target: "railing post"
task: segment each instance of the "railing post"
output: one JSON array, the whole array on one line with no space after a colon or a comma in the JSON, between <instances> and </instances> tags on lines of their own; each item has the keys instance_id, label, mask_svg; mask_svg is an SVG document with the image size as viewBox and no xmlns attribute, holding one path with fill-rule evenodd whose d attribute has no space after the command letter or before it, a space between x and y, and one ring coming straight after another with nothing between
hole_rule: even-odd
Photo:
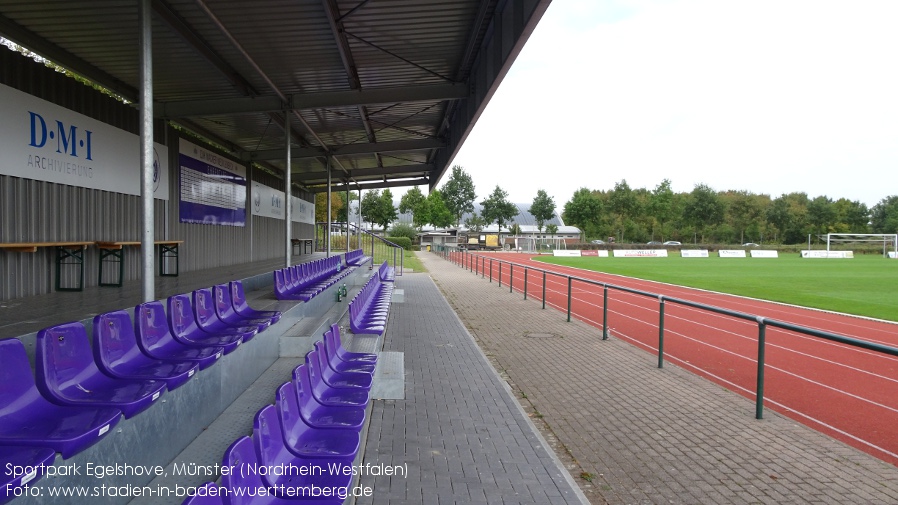
<instances>
[{"instance_id":1,"label":"railing post","mask_svg":"<svg viewBox=\"0 0 898 505\"><path fill-rule=\"evenodd\" d=\"M542 286L542 309L544 310L546 307L546 271L543 271Z\"/></svg>"},{"instance_id":2,"label":"railing post","mask_svg":"<svg viewBox=\"0 0 898 505\"><path fill-rule=\"evenodd\" d=\"M498 277L498 281L499 287L501 287L502 273L502 263L500 260L499 262Z\"/></svg>"},{"instance_id":3,"label":"railing post","mask_svg":"<svg viewBox=\"0 0 898 505\"><path fill-rule=\"evenodd\" d=\"M512 293L513 291L513 264L510 264L509 283L509 292Z\"/></svg>"},{"instance_id":4,"label":"railing post","mask_svg":"<svg viewBox=\"0 0 898 505\"><path fill-rule=\"evenodd\" d=\"M759 316L757 319L758 323L758 345L757 368L756 403L756 419L763 419L764 378L765 360L766 323L764 318Z\"/></svg>"},{"instance_id":5,"label":"railing post","mask_svg":"<svg viewBox=\"0 0 898 505\"><path fill-rule=\"evenodd\" d=\"M568 283L567 316L567 322L571 322L571 308L572 302L571 304L572 282L572 278L568 275Z\"/></svg>"},{"instance_id":6,"label":"railing post","mask_svg":"<svg viewBox=\"0 0 898 505\"><path fill-rule=\"evenodd\" d=\"M528 267L525 266L524 279L524 286L523 290L524 294L524 300L528 299L527 298L528 275L528 271L529 271Z\"/></svg>"},{"instance_id":7,"label":"railing post","mask_svg":"<svg viewBox=\"0 0 898 505\"><path fill-rule=\"evenodd\" d=\"M606 341L609 337L609 333L607 325L608 316L607 318L608 296L608 289L607 284L603 284L604 289L603 298L603 335L602 339Z\"/></svg>"},{"instance_id":8,"label":"railing post","mask_svg":"<svg viewBox=\"0 0 898 505\"><path fill-rule=\"evenodd\" d=\"M493 264L493 260L494 259L490 258L489 262L489 281L492 282L492 276Z\"/></svg>"},{"instance_id":9,"label":"railing post","mask_svg":"<svg viewBox=\"0 0 898 505\"><path fill-rule=\"evenodd\" d=\"M480 270L482 278L485 278L485 270L486 258L482 258Z\"/></svg>"},{"instance_id":10,"label":"railing post","mask_svg":"<svg viewBox=\"0 0 898 505\"><path fill-rule=\"evenodd\" d=\"M659 295L660 306L659 309L659 334L658 357L658 368L663 368L664 338L664 323L665 301L663 295Z\"/></svg>"}]
</instances>

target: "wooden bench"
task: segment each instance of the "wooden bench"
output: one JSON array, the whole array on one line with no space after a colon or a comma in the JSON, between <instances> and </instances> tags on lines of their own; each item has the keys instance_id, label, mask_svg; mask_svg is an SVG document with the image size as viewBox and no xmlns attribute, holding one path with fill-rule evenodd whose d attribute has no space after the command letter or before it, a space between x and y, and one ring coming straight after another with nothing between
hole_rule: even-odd
<instances>
[{"instance_id":1,"label":"wooden bench","mask_svg":"<svg viewBox=\"0 0 898 505\"><path fill-rule=\"evenodd\" d=\"M313 244L313 239L305 239L291 238L291 242L293 249L293 254L310 254L314 251Z\"/></svg>"},{"instance_id":2,"label":"wooden bench","mask_svg":"<svg viewBox=\"0 0 898 505\"><path fill-rule=\"evenodd\" d=\"M86 241L71 241L67 242L42 242L20 243L0 243L0 249L15 252L36 253L38 248L49 247L56 247L56 264L55 287L57 291L82 291L84 283L84 251L86 247L94 243ZM62 267L68 265L75 265L78 272L78 285L64 288L61 284L61 271Z\"/></svg>"},{"instance_id":3,"label":"wooden bench","mask_svg":"<svg viewBox=\"0 0 898 505\"><path fill-rule=\"evenodd\" d=\"M95 243L100 250L99 263L98 286L123 286L124 271L123 250L125 246L141 246L141 241L99 241ZM179 245L185 241L179 240L160 240L153 243L159 246L159 275L175 277L179 275ZM117 263L119 267L118 282L103 282L104 267L105 263ZM165 267L166 259L174 259L175 263L174 272L167 271Z\"/></svg>"}]
</instances>

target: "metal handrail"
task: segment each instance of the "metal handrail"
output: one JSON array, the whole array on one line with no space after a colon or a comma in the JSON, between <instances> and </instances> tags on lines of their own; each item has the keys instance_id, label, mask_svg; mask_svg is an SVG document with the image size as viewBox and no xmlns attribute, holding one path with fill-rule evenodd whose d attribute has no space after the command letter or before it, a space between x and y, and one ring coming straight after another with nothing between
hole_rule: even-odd
<instances>
[{"instance_id":1,"label":"metal handrail","mask_svg":"<svg viewBox=\"0 0 898 505\"><path fill-rule=\"evenodd\" d=\"M489 276L492 283L493 262L499 262L499 286L502 279L502 264L508 265L511 272L509 286L511 292L513 288L513 266L525 268L524 297L527 298L527 275L530 270L543 273L542 294L542 308L545 309L546 299L545 288L547 274L567 279L568 296L567 301L567 321L571 321L571 288L574 281L602 287L604 292L602 327L602 340L608 340L607 322L608 290L614 290L657 299L659 303L659 323L658 368L663 368L664 316L664 303L672 303L757 323L758 327L758 350L755 418L763 419L764 378L766 337L766 328L770 326L898 357L898 348L888 346L768 318L761 316L640 290L538 268L531 266L483 256L457 248L442 247L434 252L453 262L452 253L460 253L461 259L457 262L463 267L469 267L476 275L478 268L483 278L487 259L489 260Z\"/></svg>"}]
</instances>

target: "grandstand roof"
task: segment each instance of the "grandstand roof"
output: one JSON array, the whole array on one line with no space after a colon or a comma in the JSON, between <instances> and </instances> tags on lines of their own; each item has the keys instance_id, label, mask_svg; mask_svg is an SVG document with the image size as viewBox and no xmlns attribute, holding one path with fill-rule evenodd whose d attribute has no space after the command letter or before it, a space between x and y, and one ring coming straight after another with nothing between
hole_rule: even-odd
<instances>
[{"instance_id":1,"label":"grandstand roof","mask_svg":"<svg viewBox=\"0 0 898 505\"><path fill-rule=\"evenodd\" d=\"M154 115L168 120L215 142L246 162L255 162L279 174L285 170L284 115L292 116L292 180L313 192L327 190L327 159L331 157L335 184L346 183L355 189L437 184L551 1L548 0L271 0L149 0L152 10ZM136 103L140 88L138 4L136 0L0 0L0 34Z\"/></svg>"}]
</instances>

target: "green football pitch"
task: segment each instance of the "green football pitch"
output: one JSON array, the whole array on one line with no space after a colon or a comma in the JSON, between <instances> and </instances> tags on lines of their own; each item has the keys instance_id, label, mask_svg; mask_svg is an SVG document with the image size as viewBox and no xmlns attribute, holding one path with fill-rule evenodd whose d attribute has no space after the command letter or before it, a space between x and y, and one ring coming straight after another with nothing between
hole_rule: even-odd
<instances>
[{"instance_id":1,"label":"green football pitch","mask_svg":"<svg viewBox=\"0 0 898 505\"><path fill-rule=\"evenodd\" d=\"M683 258L674 254L665 258L566 257L544 257L534 258L544 262L704 289L882 319L898 321L898 261L879 256L859 256L852 259L801 259L797 254L775 258Z\"/></svg>"}]
</instances>

